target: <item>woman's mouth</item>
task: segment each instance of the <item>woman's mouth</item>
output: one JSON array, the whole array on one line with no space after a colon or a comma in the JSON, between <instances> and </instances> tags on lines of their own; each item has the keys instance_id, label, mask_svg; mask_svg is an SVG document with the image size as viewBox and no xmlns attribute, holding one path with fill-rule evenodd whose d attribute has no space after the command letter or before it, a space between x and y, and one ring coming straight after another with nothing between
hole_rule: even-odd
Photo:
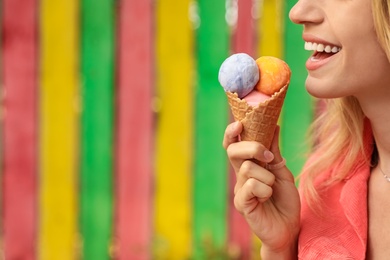
<instances>
[{"instance_id":1,"label":"woman's mouth","mask_svg":"<svg viewBox=\"0 0 390 260\"><path fill-rule=\"evenodd\" d=\"M320 67L326 63L330 57L338 53L341 49L339 46L327 45L327 44L312 42L305 42L305 47L304 45L305 50L312 51L314 51L313 55L310 57L306 64L307 69L310 70L314 70Z\"/></svg>"}]
</instances>

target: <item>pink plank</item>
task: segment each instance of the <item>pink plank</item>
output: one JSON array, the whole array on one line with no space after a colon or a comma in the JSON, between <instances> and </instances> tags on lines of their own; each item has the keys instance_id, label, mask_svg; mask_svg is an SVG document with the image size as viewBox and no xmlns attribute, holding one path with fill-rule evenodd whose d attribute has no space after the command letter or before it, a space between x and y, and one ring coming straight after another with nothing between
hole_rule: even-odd
<instances>
[{"instance_id":1,"label":"pink plank","mask_svg":"<svg viewBox=\"0 0 390 260\"><path fill-rule=\"evenodd\" d=\"M250 259L252 244L252 233L243 217L236 210L233 203L234 197L233 191L236 180L235 172L230 168L230 186L229 193L230 191L229 206L229 245L240 248L240 259ZM236 30L232 40L234 53L243 52L249 54L255 59L254 55L255 51L255 37L254 22L251 14L252 4L253 0L238 0L238 17Z\"/></svg>"},{"instance_id":2,"label":"pink plank","mask_svg":"<svg viewBox=\"0 0 390 260\"><path fill-rule=\"evenodd\" d=\"M37 21L36 12L37 4L35 0L4 0L2 20L3 32L3 43L2 50L3 68L2 73L5 96L4 105L3 151L4 155L3 170L3 216L4 248L5 259L35 259L36 201L37 192L36 187L36 145L37 141L36 130L37 115L36 110L36 78L37 58L36 54L37 42Z\"/></svg>"},{"instance_id":3,"label":"pink plank","mask_svg":"<svg viewBox=\"0 0 390 260\"><path fill-rule=\"evenodd\" d=\"M232 39L233 46L233 50L235 53L239 52L243 52L248 54L252 56L252 57L256 59L255 55L255 33L254 20L252 16L252 12L253 0L238 0L238 13L237 26Z\"/></svg>"},{"instance_id":4,"label":"pink plank","mask_svg":"<svg viewBox=\"0 0 390 260\"><path fill-rule=\"evenodd\" d=\"M116 245L116 258L121 259L150 259L151 223L151 183L153 159L151 150L152 142L152 113L151 109L152 73L152 0L141 1L137 0L121 0L120 5L118 40L119 47L118 58L118 71L119 69L117 104L117 121L116 174L116 221L115 225Z\"/></svg>"}]
</instances>

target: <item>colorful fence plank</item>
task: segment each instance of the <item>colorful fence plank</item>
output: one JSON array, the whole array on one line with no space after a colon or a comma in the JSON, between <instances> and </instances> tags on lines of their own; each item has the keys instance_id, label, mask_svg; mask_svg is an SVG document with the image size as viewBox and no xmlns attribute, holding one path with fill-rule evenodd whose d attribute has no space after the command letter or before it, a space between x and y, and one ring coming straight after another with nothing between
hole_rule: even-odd
<instances>
[{"instance_id":1,"label":"colorful fence plank","mask_svg":"<svg viewBox=\"0 0 390 260\"><path fill-rule=\"evenodd\" d=\"M118 75L116 149L116 197L115 250L115 259L151 259L152 221L152 188L153 156L152 152L153 118L151 103L153 78L152 49L152 0L122 0L119 7L118 40Z\"/></svg>"},{"instance_id":2,"label":"colorful fence plank","mask_svg":"<svg viewBox=\"0 0 390 260\"><path fill-rule=\"evenodd\" d=\"M35 227L37 200L37 161L36 157L37 141L37 125L36 121L37 115L37 86L36 82L37 62L37 9L35 0L4 0L2 8L2 24L3 28L2 35L2 72L4 100L3 137L2 136L3 149L2 204L2 227L5 259L35 259L35 241L36 231Z\"/></svg>"},{"instance_id":3,"label":"colorful fence plank","mask_svg":"<svg viewBox=\"0 0 390 260\"><path fill-rule=\"evenodd\" d=\"M157 118L156 149L155 222L155 247L157 259L184 259L189 258L191 251L191 212L191 175L192 157L193 95L192 86L193 64L192 60L193 34L190 21L188 16L190 0L167 0L157 2L156 11L156 30L157 98L158 111Z\"/></svg>"},{"instance_id":4,"label":"colorful fence plank","mask_svg":"<svg viewBox=\"0 0 390 260\"><path fill-rule=\"evenodd\" d=\"M230 167L229 204L228 218L229 222L229 241L228 245L232 251L240 257L240 259L250 259L251 250L252 248L251 231L243 216L234 208L234 188L236 181L235 171ZM244 52L256 59L255 53L256 39L255 21L252 13L254 8L252 0L240 0L238 3L238 13L236 29L233 35L233 52L236 53Z\"/></svg>"},{"instance_id":5,"label":"colorful fence plank","mask_svg":"<svg viewBox=\"0 0 390 260\"><path fill-rule=\"evenodd\" d=\"M218 81L218 72L220 65L229 54L229 36L228 27L225 20L225 0L199 0L200 26L197 31L197 48L196 55L198 59L197 65L198 79L196 92L195 133L195 153L194 158L195 162L194 183L194 246L195 250L194 255L195 259L205 259L221 253L227 241L227 223L226 219L227 207L227 193L228 179L226 154L221 145L224 131L228 122L228 107L226 97L221 88Z\"/></svg>"},{"instance_id":6,"label":"colorful fence plank","mask_svg":"<svg viewBox=\"0 0 390 260\"><path fill-rule=\"evenodd\" d=\"M113 91L114 75L114 25L114 1L110 0L81 0L81 29L80 33L81 43L81 74L82 84L81 88L82 98L80 173L80 227L83 247L82 251L84 259L109 259L109 250L111 239L113 205L112 201L113 165L113 101L114 95Z\"/></svg>"},{"instance_id":7,"label":"colorful fence plank","mask_svg":"<svg viewBox=\"0 0 390 260\"><path fill-rule=\"evenodd\" d=\"M73 259L76 253L77 220L76 163L76 142L77 128L76 119L77 75L78 62L77 55L77 18L78 8L76 0L61 0L57 1L43 0L40 4L40 23L41 47L39 51L41 68L40 81L40 170L39 242L38 253L40 259L62 259L66 260Z\"/></svg>"},{"instance_id":8,"label":"colorful fence plank","mask_svg":"<svg viewBox=\"0 0 390 260\"><path fill-rule=\"evenodd\" d=\"M260 7L260 20L259 18L257 26L259 38L258 47L258 56L273 56L284 59L284 53L283 49L284 43L283 39L284 27L285 16L284 15L284 9L285 5L283 0L265 0Z\"/></svg>"}]
</instances>

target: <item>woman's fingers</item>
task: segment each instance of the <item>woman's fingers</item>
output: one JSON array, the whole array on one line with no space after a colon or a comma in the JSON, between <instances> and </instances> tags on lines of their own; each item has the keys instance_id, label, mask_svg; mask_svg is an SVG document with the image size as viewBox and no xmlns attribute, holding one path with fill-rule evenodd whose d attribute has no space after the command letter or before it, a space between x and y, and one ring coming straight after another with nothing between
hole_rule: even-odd
<instances>
[{"instance_id":1,"label":"woman's fingers","mask_svg":"<svg viewBox=\"0 0 390 260\"><path fill-rule=\"evenodd\" d=\"M268 163L274 160L274 155L260 143L252 141L243 141L230 144L227 149L227 153L230 161L235 171L238 172L239 168L240 168L242 163L246 160L252 160L258 163L262 162L264 163Z\"/></svg>"},{"instance_id":2,"label":"woman's fingers","mask_svg":"<svg viewBox=\"0 0 390 260\"><path fill-rule=\"evenodd\" d=\"M269 199L272 196L273 190L270 186L253 178L249 178L240 189L238 189L236 194L234 198L234 203L235 207L241 214L246 215L251 212L257 207L259 203L263 203Z\"/></svg>"},{"instance_id":3,"label":"woman's fingers","mask_svg":"<svg viewBox=\"0 0 390 260\"><path fill-rule=\"evenodd\" d=\"M242 128L242 123L238 121L235 122L228 125L225 131L223 142L223 147L226 149L231 144L239 141L239 136L242 131L243 127Z\"/></svg>"},{"instance_id":4,"label":"woman's fingers","mask_svg":"<svg viewBox=\"0 0 390 260\"><path fill-rule=\"evenodd\" d=\"M248 160L247 160L242 163L241 167L237 173L236 176L236 184L234 190L234 194L236 194L239 189L243 186L244 186L248 179L254 179L265 184L266 185L271 187L274 184L275 180L275 176L271 173L252 161Z\"/></svg>"}]
</instances>

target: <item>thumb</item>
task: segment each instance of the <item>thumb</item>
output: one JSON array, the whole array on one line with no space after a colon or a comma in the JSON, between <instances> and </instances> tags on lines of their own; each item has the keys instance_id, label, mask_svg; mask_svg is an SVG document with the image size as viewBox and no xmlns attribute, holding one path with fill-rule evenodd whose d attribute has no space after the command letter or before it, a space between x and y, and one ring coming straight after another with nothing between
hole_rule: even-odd
<instances>
[{"instance_id":1,"label":"thumb","mask_svg":"<svg viewBox=\"0 0 390 260\"><path fill-rule=\"evenodd\" d=\"M279 139L280 131L280 127L278 124L275 129L274 136L271 145L270 150L274 155L274 160L269 164L273 164L274 165L280 163L284 160L281 154L279 146Z\"/></svg>"},{"instance_id":2,"label":"thumb","mask_svg":"<svg viewBox=\"0 0 390 260\"><path fill-rule=\"evenodd\" d=\"M270 171L280 178L283 179L294 180L294 178L292 174L288 168L286 166L286 162L284 158L282 156L280 150L279 144L280 126L278 125L275 130L274 136L271 145L270 150L274 155L274 160L269 163L268 162L267 169Z\"/></svg>"}]
</instances>

